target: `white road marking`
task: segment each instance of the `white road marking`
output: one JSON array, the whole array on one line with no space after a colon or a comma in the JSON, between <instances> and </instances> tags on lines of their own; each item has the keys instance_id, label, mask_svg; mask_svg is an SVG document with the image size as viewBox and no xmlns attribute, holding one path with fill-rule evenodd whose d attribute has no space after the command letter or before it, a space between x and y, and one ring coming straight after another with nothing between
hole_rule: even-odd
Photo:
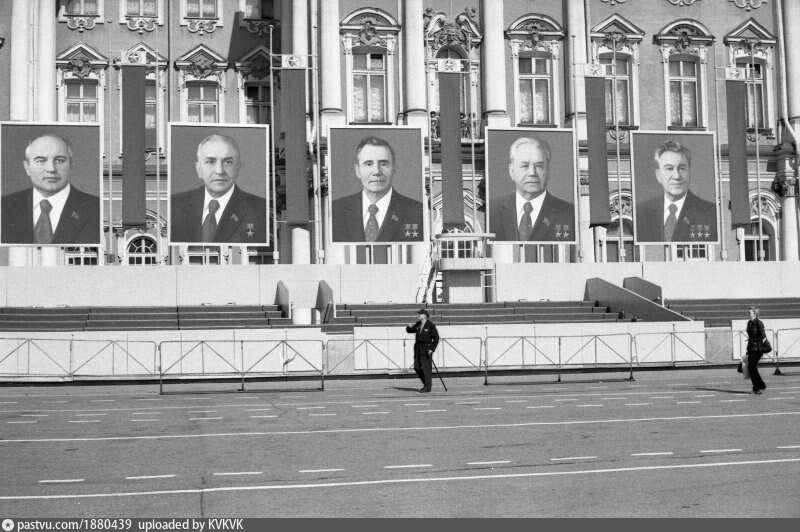
<instances>
[{"instance_id":1,"label":"white road marking","mask_svg":"<svg viewBox=\"0 0 800 532\"><path fill-rule=\"evenodd\" d=\"M352 408L372 408L380 406L377 404L365 404L363 405L351 405Z\"/></svg>"},{"instance_id":2,"label":"white road marking","mask_svg":"<svg viewBox=\"0 0 800 532\"><path fill-rule=\"evenodd\" d=\"M626 397L603 397L599 399L602 400L628 400L628 398Z\"/></svg>"},{"instance_id":3,"label":"white road marking","mask_svg":"<svg viewBox=\"0 0 800 532\"><path fill-rule=\"evenodd\" d=\"M387 411L373 411L369 412L362 412L362 415L366 415L383 414L389 414L389 412Z\"/></svg>"},{"instance_id":4,"label":"white road marking","mask_svg":"<svg viewBox=\"0 0 800 532\"><path fill-rule=\"evenodd\" d=\"M643 402L641 403L625 403L625 406L641 406L652 405L652 403L647 402Z\"/></svg>"},{"instance_id":5,"label":"white road marking","mask_svg":"<svg viewBox=\"0 0 800 532\"><path fill-rule=\"evenodd\" d=\"M726 400L720 400L720 402L745 402L748 400L744 399L730 399Z\"/></svg>"},{"instance_id":6,"label":"white road marking","mask_svg":"<svg viewBox=\"0 0 800 532\"><path fill-rule=\"evenodd\" d=\"M275 415L252 415L248 417L251 418L275 418L279 416Z\"/></svg>"},{"instance_id":7,"label":"white road marking","mask_svg":"<svg viewBox=\"0 0 800 532\"><path fill-rule=\"evenodd\" d=\"M676 404L700 404L703 402L699 401L677 401Z\"/></svg>"},{"instance_id":8,"label":"white road marking","mask_svg":"<svg viewBox=\"0 0 800 532\"><path fill-rule=\"evenodd\" d=\"M501 407L475 407L472 409L477 411L481 410L500 410L503 408Z\"/></svg>"},{"instance_id":9,"label":"white road marking","mask_svg":"<svg viewBox=\"0 0 800 532\"><path fill-rule=\"evenodd\" d=\"M88 401L92 403L101 402L114 402L117 400L111 399L93 399L95 400L90 400Z\"/></svg>"},{"instance_id":10,"label":"white road marking","mask_svg":"<svg viewBox=\"0 0 800 532\"><path fill-rule=\"evenodd\" d=\"M311 406L307 407L297 407L297 410L304 410L321 409L325 409L328 407L322 406Z\"/></svg>"},{"instance_id":11,"label":"white road marking","mask_svg":"<svg viewBox=\"0 0 800 532\"><path fill-rule=\"evenodd\" d=\"M590 386L586 388L589 389L606 389L609 387L607 386Z\"/></svg>"},{"instance_id":12,"label":"white road marking","mask_svg":"<svg viewBox=\"0 0 800 532\"><path fill-rule=\"evenodd\" d=\"M127 441L165 439L185 439L253 436L261 438L265 436L327 434L350 433L388 432L438 431L445 430L484 430L488 428L515 428L543 426L591 425L668 421L699 421L713 419L737 419L800 416L800 411L790 411L786 412L773 412L685 416L618 418L559 421L536 421L513 423L489 423L469 425L441 425L406 427L377 427L274 431L260 431L213 433L179 434L166 434L142 436L116 436L72 438L50 438L0 439L0 446L16 443L43 443L89 441Z\"/></svg>"},{"instance_id":13,"label":"white road marking","mask_svg":"<svg viewBox=\"0 0 800 532\"><path fill-rule=\"evenodd\" d=\"M310 416L308 417L317 416L315 417L324 416L336 416L336 414L334 413L312 413L308 415Z\"/></svg>"},{"instance_id":14,"label":"white road marking","mask_svg":"<svg viewBox=\"0 0 800 532\"><path fill-rule=\"evenodd\" d=\"M675 454L672 452L644 452L642 453L631 453L630 456L663 456L671 455Z\"/></svg>"},{"instance_id":15,"label":"white road marking","mask_svg":"<svg viewBox=\"0 0 800 532\"><path fill-rule=\"evenodd\" d=\"M767 398L767 400L791 400L795 398L793 397L775 397L771 398Z\"/></svg>"},{"instance_id":16,"label":"white road marking","mask_svg":"<svg viewBox=\"0 0 800 532\"><path fill-rule=\"evenodd\" d=\"M727 384L730 382L728 381L714 381L712 382L708 382L705 384L710 385Z\"/></svg>"},{"instance_id":17,"label":"white road marking","mask_svg":"<svg viewBox=\"0 0 800 532\"><path fill-rule=\"evenodd\" d=\"M789 446L779 446L775 448L782 449L796 449L800 448L800 445L793 445Z\"/></svg>"},{"instance_id":18,"label":"white road marking","mask_svg":"<svg viewBox=\"0 0 800 532\"><path fill-rule=\"evenodd\" d=\"M59 401L43 401L43 404L57 404L66 403L69 401L63 400Z\"/></svg>"},{"instance_id":19,"label":"white road marking","mask_svg":"<svg viewBox=\"0 0 800 532\"><path fill-rule=\"evenodd\" d=\"M353 394L337 394L335 395L329 395L328 397L336 398L343 397L353 397Z\"/></svg>"},{"instance_id":20,"label":"white road marking","mask_svg":"<svg viewBox=\"0 0 800 532\"><path fill-rule=\"evenodd\" d=\"M258 400L260 399L260 397L256 397L238 396L240 397L235 397L235 399L249 400L253 399Z\"/></svg>"},{"instance_id":21,"label":"white road marking","mask_svg":"<svg viewBox=\"0 0 800 532\"><path fill-rule=\"evenodd\" d=\"M255 475L259 475L263 474L263 472L259 472L254 471L250 472L217 472L212 474L215 476L240 476Z\"/></svg>"},{"instance_id":22,"label":"white road marking","mask_svg":"<svg viewBox=\"0 0 800 532\"><path fill-rule=\"evenodd\" d=\"M416 413L439 412L445 412L448 410L444 409L429 409L427 410L416 410Z\"/></svg>"},{"instance_id":23,"label":"white road marking","mask_svg":"<svg viewBox=\"0 0 800 532\"><path fill-rule=\"evenodd\" d=\"M577 401L580 399L574 398L566 398L562 399L554 399L554 402L566 402L573 401Z\"/></svg>"},{"instance_id":24,"label":"white road marking","mask_svg":"<svg viewBox=\"0 0 800 532\"><path fill-rule=\"evenodd\" d=\"M702 450L699 452L704 453L722 453L735 452L739 452L743 450L741 449L737 449L733 448L735 449L720 449Z\"/></svg>"},{"instance_id":25,"label":"white road marking","mask_svg":"<svg viewBox=\"0 0 800 532\"><path fill-rule=\"evenodd\" d=\"M568 457L552 458L549 460L554 461L575 460L597 459L597 456L576 456L574 457Z\"/></svg>"},{"instance_id":26,"label":"white road marking","mask_svg":"<svg viewBox=\"0 0 800 532\"><path fill-rule=\"evenodd\" d=\"M8 421L5 423L10 424L34 424L38 422L34 420L29 420L31 421Z\"/></svg>"},{"instance_id":27,"label":"white road marking","mask_svg":"<svg viewBox=\"0 0 800 532\"><path fill-rule=\"evenodd\" d=\"M299 473L315 473L332 472L336 472L343 471L346 469L338 468L330 468L328 469L323 469L301 470L297 472Z\"/></svg>"},{"instance_id":28,"label":"white road marking","mask_svg":"<svg viewBox=\"0 0 800 532\"><path fill-rule=\"evenodd\" d=\"M41 483L78 483L83 482L86 480L84 479L47 479L43 480L39 480L38 482Z\"/></svg>"},{"instance_id":29,"label":"white road marking","mask_svg":"<svg viewBox=\"0 0 800 532\"><path fill-rule=\"evenodd\" d=\"M159 415L162 413L160 412L134 412L130 414L133 415Z\"/></svg>"},{"instance_id":30,"label":"white road marking","mask_svg":"<svg viewBox=\"0 0 800 532\"><path fill-rule=\"evenodd\" d=\"M187 411L188 414L193 414L212 413L216 413L219 411L215 410L197 410L193 411Z\"/></svg>"},{"instance_id":31,"label":"white road marking","mask_svg":"<svg viewBox=\"0 0 800 532\"><path fill-rule=\"evenodd\" d=\"M528 400L506 400L505 403L524 403L528 402Z\"/></svg>"},{"instance_id":32,"label":"white road marking","mask_svg":"<svg viewBox=\"0 0 800 532\"><path fill-rule=\"evenodd\" d=\"M542 406L532 406L524 407L527 409L535 409L550 408L554 408L554 405L546 405Z\"/></svg>"},{"instance_id":33,"label":"white road marking","mask_svg":"<svg viewBox=\"0 0 800 532\"><path fill-rule=\"evenodd\" d=\"M410 464L408 465L398 465L384 466L385 469L396 469L411 468L428 467L432 467L432 464Z\"/></svg>"},{"instance_id":34,"label":"white road marking","mask_svg":"<svg viewBox=\"0 0 800 532\"><path fill-rule=\"evenodd\" d=\"M651 396L653 397L649 397L649 399L674 399L674 396Z\"/></svg>"},{"instance_id":35,"label":"white road marking","mask_svg":"<svg viewBox=\"0 0 800 532\"><path fill-rule=\"evenodd\" d=\"M503 464L507 464L511 462L506 460L507 461L494 461L472 462L468 462L467 465L488 465Z\"/></svg>"},{"instance_id":36,"label":"white road marking","mask_svg":"<svg viewBox=\"0 0 800 532\"><path fill-rule=\"evenodd\" d=\"M75 413L77 414L73 414L77 417L87 417L102 416L106 416L109 414L105 413Z\"/></svg>"},{"instance_id":37,"label":"white road marking","mask_svg":"<svg viewBox=\"0 0 800 532\"><path fill-rule=\"evenodd\" d=\"M223 417L206 417L200 418L194 417L196 418L189 418L190 421L199 420L216 420L223 419Z\"/></svg>"},{"instance_id":38,"label":"white road marking","mask_svg":"<svg viewBox=\"0 0 800 532\"><path fill-rule=\"evenodd\" d=\"M206 397L184 397L184 400L209 400L212 398Z\"/></svg>"},{"instance_id":39,"label":"white road marking","mask_svg":"<svg viewBox=\"0 0 800 532\"><path fill-rule=\"evenodd\" d=\"M188 495L221 492L263 491L274 490L291 490L317 488L330 488L440 482L492 480L515 478L556 477L563 476L609 474L629 472L645 472L665 470L729 467L740 467L744 465L760 465L794 463L800 462L800 458L739 461L641 466L635 467L556 471L542 471L526 473L497 473L463 476L406 478L361 481L267 485L255 486L229 486L225 487L129 492L50 495L22 495L0 496L0 500L43 500L111 498L169 495Z\"/></svg>"},{"instance_id":40,"label":"white road marking","mask_svg":"<svg viewBox=\"0 0 800 532\"><path fill-rule=\"evenodd\" d=\"M402 406L428 406L431 404L429 403L406 403Z\"/></svg>"},{"instance_id":41,"label":"white road marking","mask_svg":"<svg viewBox=\"0 0 800 532\"><path fill-rule=\"evenodd\" d=\"M137 480L158 479L169 478L173 478L177 475L171 474L165 475L159 475L137 476L133 476L125 477L125 480Z\"/></svg>"},{"instance_id":42,"label":"white road marking","mask_svg":"<svg viewBox=\"0 0 800 532\"><path fill-rule=\"evenodd\" d=\"M49 415L47 414L20 414L20 417L49 417Z\"/></svg>"},{"instance_id":43,"label":"white road marking","mask_svg":"<svg viewBox=\"0 0 800 532\"><path fill-rule=\"evenodd\" d=\"M143 401L161 401L164 399L160 398L140 398L136 400Z\"/></svg>"},{"instance_id":44,"label":"white road marking","mask_svg":"<svg viewBox=\"0 0 800 532\"><path fill-rule=\"evenodd\" d=\"M701 395L695 395L692 397L697 398L714 397L717 395L715 394L703 394Z\"/></svg>"},{"instance_id":45,"label":"white road marking","mask_svg":"<svg viewBox=\"0 0 800 532\"><path fill-rule=\"evenodd\" d=\"M242 411L247 412L252 412L265 411L269 411L272 409L270 408L258 408L256 409L246 409Z\"/></svg>"},{"instance_id":46,"label":"white road marking","mask_svg":"<svg viewBox=\"0 0 800 532\"><path fill-rule=\"evenodd\" d=\"M577 407L600 407L605 406L602 404L578 404Z\"/></svg>"},{"instance_id":47,"label":"white road marking","mask_svg":"<svg viewBox=\"0 0 800 532\"><path fill-rule=\"evenodd\" d=\"M140 418L137 418L133 419L129 419L129 422L149 422L160 421L157 419L150 419Z\"/></svg>"},{"instance_id":48,"label":"white road marking","mask_svg":"<svg viewBox=\"0 0 800 532\"><path fill-rule=\"evenodd\" d=\"M507 389L502 392L509 393L513 393L522 392L522 390L518 389Z\"/></svg>"},{"instance_id":49,"label":"white road marking","mask_svg":"<svg viewBox=\"0 0 800 532\"><path fill-rule=\"evenodd\" d=\"M18 402L16 401L6 401L4 402L0 402L0 404L18 404Z\"/></svg>"},{"instance_id":50,"label":"white road marking","mask_svg":"<svg viewBox=\"0 0 800 532\"><path fill-rule=\"evenodd\" d=\"M100 423L101 421L102 420L98 420L94 419L96 420L68 420L69 423Z\"/></svg>"},{"instance_id":51,"label":"white road marking","mask_svg":"<svg viewBox=\"0 0 800 532\"><path fill-rule=\"evenodd\" d=\"M794 394L798 392L793 391L781 391L778 393L785 394Z\"/></svg>"},{"instance_id":52,"label":"white road marking","mask_svg":"<svg viewBox=\"0 0 800 532\"><path fill-rule=\"evenodd\" d=\"M467 402L458 402L454 404L461 405L469 405L480 404L481 401L471 401Z\"/></svg>"}]
</instances>

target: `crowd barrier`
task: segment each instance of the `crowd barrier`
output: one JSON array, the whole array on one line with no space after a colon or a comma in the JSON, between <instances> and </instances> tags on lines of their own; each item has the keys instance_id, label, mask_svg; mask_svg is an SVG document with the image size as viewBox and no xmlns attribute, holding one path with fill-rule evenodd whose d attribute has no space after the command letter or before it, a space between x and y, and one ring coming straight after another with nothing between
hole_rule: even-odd
<instances>
[{"instance_id":1,"label":"crowd barrier","mask_svg":"<svg viewBox=\"0 0 800 532\"><path fill-rule=\"evenodd\" d=\"M234 378L240 381L242 391L249 377L319 377L321 390L326 376L413 373L413 338L360 338L317 340L172 340L160 342L62 338L0 338L0 378L77 380L83 378L158 378L162 392L164 381L188 378ZM632 380L634 369L655 366L695 366L736 362L746 351L747 335L744 331L724 329L709 331L682 331L544 336L504 336L496 335L442 338L433 359L439 371L483 373L486 384L493 372L530 369L555 369L560 382L562 371L577 368L624 368ZM774 351L764 355L763 361L775 364L778 375L780 362L800 362L800 328L766 330Z\"/></svg>"}]
</instances>

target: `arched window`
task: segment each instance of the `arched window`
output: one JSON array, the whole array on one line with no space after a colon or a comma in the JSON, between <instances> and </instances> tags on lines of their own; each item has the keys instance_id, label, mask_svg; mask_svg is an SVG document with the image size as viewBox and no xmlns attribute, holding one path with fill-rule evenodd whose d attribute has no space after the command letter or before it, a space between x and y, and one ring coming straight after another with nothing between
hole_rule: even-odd
<instances>
[{"instance_id":1,"label":"arched window","mask_svg":"<svg viewBox=\"0 0 800 532\"><path fill-rule=\"evenodd\" d=\"M130 240L126 248L127 263L131 265L152 265L157 263L157 244L155 239L149 235L140 235Z\"/></svg>"}]
</instances>

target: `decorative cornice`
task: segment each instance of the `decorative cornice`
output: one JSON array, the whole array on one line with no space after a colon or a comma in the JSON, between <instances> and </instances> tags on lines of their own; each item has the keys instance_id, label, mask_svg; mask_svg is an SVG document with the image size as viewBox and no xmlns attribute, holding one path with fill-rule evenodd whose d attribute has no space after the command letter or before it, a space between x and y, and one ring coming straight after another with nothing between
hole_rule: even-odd
<instances>
[{"instance_id":1,"label":"decorative cornice","mask_svg":"<svg viewBox=\"0 0 800 532\"><path fill-rule=\"evenodd\" d=\"M190 32L195 33L202 35L205 33L212 33L216 29L216 25L219 23L219 19L198 19L192 18L187 20L187 28Z\"/></svg>"},{"instance_id":2,"label":"decorative cornice","mask_svg":"<svg viewBox=\"0 0 800 532\"><path fill-rule=\"evenodd\" d=\"M609 3L612 7L613 6L617 4L624 4L626 0L600 0L605 3Z\"/></svg>"},{"instance_id":3,"label":"decorative cornice","mask_svg":"<svg viewBox=\"0 0 800 532\"><path fill-rule=\"evenodd\" d=\"M268 36L270 32L270 28L275 28L279 25L273 20L245 20L245 26L247 31L260 37Z\"/></svg>"},{"instance_id":4,"label":"decorative cornice","mask_svg":"<svg viewBox=\"0 0 800 532\"><path fill-rule=\"evenodd\" d=\"M127 16L127 27L132 31L138 31L139 34L142 34L146 31L150 32L154 31L158 22L158 17L140 16Z\"/></svg>"},{"instance_id":5,"label":"decorative cornice","mask_svg":"<svg viewBox=\"0 0 800 532\"><path fill-rule=\"evenodd\" d=\"M90 15L86 16L82 15L73 15L66 14L62 15L66 20L68 28L72 30L77 30L81 33L87 30L92 30L96 24L96 20L100 17L97 15Z\"/></svg>"},{"instance_id":6,"label":"decorative cornice","mask_svg":"<svg viewBox=\"0 0 800 532\"><path fill-rule=\"evenodd\" d=\"M729 2L734 2L737 7L742 8L749 12L753 9L756 9L762 6L763 4L768 2L768 0L729 0Z\"/></svg>"},{"instance_id":7,"label":"decorative cornice","mask_svg":"<svg viewBox=\"0 0 800 532\"><path fill-rule=\"evenodd\" d=\"M670 3L676 6L689 6L700 0L668 0Z\"/></svg>"}]
</instances>

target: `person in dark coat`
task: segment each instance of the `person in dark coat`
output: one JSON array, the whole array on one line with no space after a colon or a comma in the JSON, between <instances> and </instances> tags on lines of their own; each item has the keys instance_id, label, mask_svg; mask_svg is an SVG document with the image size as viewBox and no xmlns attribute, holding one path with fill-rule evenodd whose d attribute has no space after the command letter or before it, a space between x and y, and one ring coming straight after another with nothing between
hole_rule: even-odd
<instances>
[{"instance_id":1,"label":"person in dark coat","mask_svg":"<svg viewBox=\"0 0 800 532\"><path fill-rule=\"evenodd\" d=\"M715 204L698 197L689 190L691 182L691 153L686 147L675 141L669 140L664 142L656 149L654 159L656 165L655 175L664 193L635 205L637 241L641 243L680 242L717 242L717 221Z\"/></svg>"},{"instance_id":2,"label":"person in dark coat","mask_svg":"<svg viewBox=\"0 0 800 532\"><path fill-rule=\"evenodd\" d=\"M100 201L98 197L79 190L70 183L73 170L73 150L68 140L52 134L46 134L33 139L26 148L23 165L32 186L21 191L2 196L2 244L70 244L97 245L100 241Z\"/></svg>"},{"instance_id":3,"label":"person in dark coat","mask_svg":"<svg viewBox=\"0 0 800 532\"><path fill-rule=\"evenodd\" d=\"M267 243L266 226L266 199L246 192L240 188L236 182L242 166L239 147L234 138L218 134L211 134L199 143L197 150L196 172L203 185L195 189L172 195L170 203L170 225L171 241L178 243L198 243L263 244Z\"/></svg>"},{"instance_id":4,"label":"person in dark coat","mask_svg":"<svg viewBox=\"0 0 800 532\"><path fill-rule=\"evenodd\" d=\"M427 393L431 391L432 377L432 356L439 342L439 336L438 331L434 323L429 320L429 312L425 309L418 310L418 322L409 324L406 328L406 333L415 333L414 356L414 369L423 384L420 393Z\"/></svg>"},{"instance_id":5,"label":"person in dark coat","mask_svg":"<svg viewBox=\"0 0 800 532\"><path fill-rule=\"evenodd\" d=\"M402 195L392 186L397 164L393 148L385 139L370 136L362 139L356 149L356 156L354 170L362 185L362 190L358 193L334 200L332 204L332 242L402 242L423 241L423 203Z\"/></svg>"},{"instance_id":6,"label":"person in dark coat","mask_svg":"<svg viewBox=\"0 0 800 532\"><path fill-rule=\"evenodd\" d=\"M550 179L550 163L551 153L549 145L543 140L532 137L522 137L513 142L509 150L509 175L516 186L516 193L492 200L490 204L490 213L489 228L497 241L571 242L575 240L575 209L574 204L554 196L546 190Z\"/></svg>"},{"instance_id":7,"label":"person in dark coat","mask_svg":"<svg viewBox=\"0 0 800 532\"><path fill-rule=\"evenodd\" d=\"M759 309L752 306L749 310L749 320L747 324L747 332L748 336L747 349L747 361L754 394L760 394L766 389L766 385L759 373L758 368L758 364L762 356L761 346L766 339L764 324L759 318Z\"/></svg>"}]
</instances>

